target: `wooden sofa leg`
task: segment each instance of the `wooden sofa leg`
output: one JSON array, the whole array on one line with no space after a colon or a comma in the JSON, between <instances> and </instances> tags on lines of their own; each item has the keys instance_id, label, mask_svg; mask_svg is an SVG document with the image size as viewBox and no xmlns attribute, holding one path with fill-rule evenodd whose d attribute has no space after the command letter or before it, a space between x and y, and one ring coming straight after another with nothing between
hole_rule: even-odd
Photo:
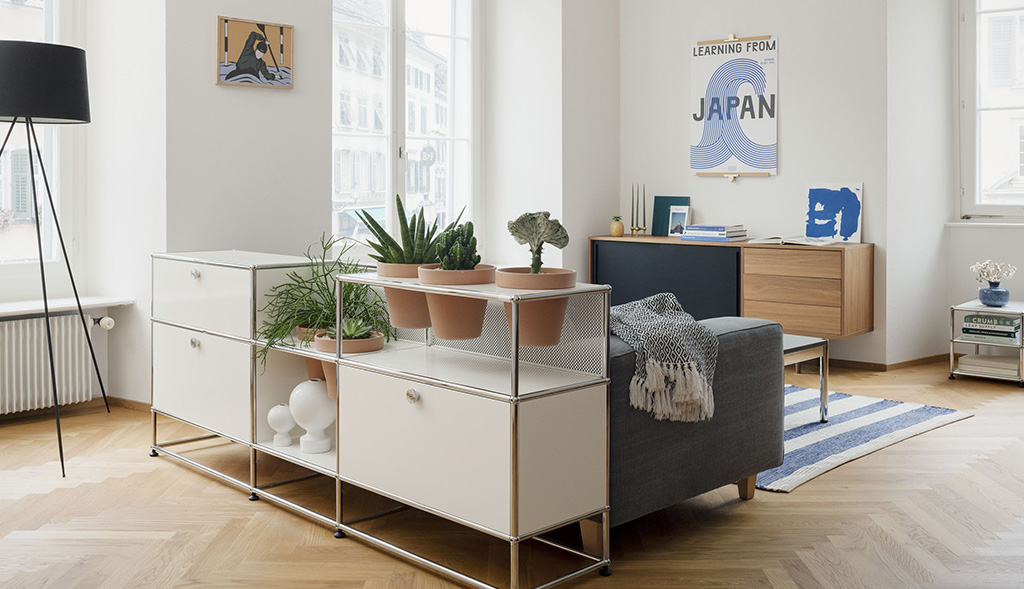
<instances>
[{"instance_id":1,"label":"wooden sofa leg","mask_svg":"<svg viewBox=\"0 0 1024 589\"><path fill-rule=\"evenodd\" d=\"M585 552L596 557L601 557L603 554L602 531L602 524L597 521L586 519L579 521L584 551Z\"/></svg>"},{"instance_id":2,"label":"wooden sofa leg","mask_svg":"<svg viewBox=\"0 0 1024 589\"><path fill-rule=\"evenodd\" d=\"M737 484L739 492L739 497L744 500L749 500L753 498L755 493L756 474L740 480Z\"/></svg>"}]
</instances>

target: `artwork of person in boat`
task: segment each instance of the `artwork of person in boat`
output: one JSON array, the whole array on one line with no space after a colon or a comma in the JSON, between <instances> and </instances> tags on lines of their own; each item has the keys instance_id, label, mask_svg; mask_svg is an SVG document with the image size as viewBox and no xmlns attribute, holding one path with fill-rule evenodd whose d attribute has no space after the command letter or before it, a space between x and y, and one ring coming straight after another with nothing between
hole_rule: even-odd
<instances>
[{"instance_id":1,"label":"artwork of person in boat","mask_svg":"<svg viewBox=\"0 0 1024 589\"><path fill-rule=\"evenodd\" d=\"M271 73L263 58L268 51L268 47L265 36L253 30L249 35L242 51L236 62L234 70L225 76L225 80L230 80L240 75L249 74L258 79L262 76L265 80L272 81L282 78L281 72Z\"/></svg>"}]
</instances>

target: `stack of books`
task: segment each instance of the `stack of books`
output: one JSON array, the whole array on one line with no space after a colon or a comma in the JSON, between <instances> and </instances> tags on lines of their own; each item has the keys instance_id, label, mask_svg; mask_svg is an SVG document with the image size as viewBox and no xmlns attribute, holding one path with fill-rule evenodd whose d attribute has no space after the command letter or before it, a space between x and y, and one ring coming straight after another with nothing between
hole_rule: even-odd
<instances>
[{"instance_id":1,"label":"stack of books","mask_svg":"<svg viewBox=\"0 0 1024 589\"><path fill-rule=\"evenodd\" d=\"M680 239L686 241L717 242L726 242L741 241L745 240L747 236L747 232L743 225L686 225Z\"/></svg>"},{"instance_id":2,"label":"stack of books","mask_svg":"<svg viewBox=\"0 0 1024 589\"><path fill-rule=\"evenodd\" d=\"M1021 317L976 314L964 316L961 329L961 340L970 342L1015 345L1020 344Z\"/></svg>"},{"instance_id":3,"label":"stack of books","mask_svg":"<svg viewBox=\"0 0 1024 589\"><path fill-rule=\"evenodd\" d=\"M958 369L971 372L996 376L1013 377L1019 377L1018 364L1019 359L1015 356L985 355L970 354L961 357L958 362Z\"/></svg>"}]
</instances>

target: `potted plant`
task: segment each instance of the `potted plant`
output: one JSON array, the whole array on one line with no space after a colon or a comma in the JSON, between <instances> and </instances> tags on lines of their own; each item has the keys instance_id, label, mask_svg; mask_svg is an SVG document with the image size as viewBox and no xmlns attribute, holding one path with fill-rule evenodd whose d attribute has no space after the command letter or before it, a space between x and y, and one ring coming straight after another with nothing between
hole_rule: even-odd
<instances>
[{"instance_id":1,"label":"potted plant","mask_svg":"<svg viewBox=\"0 0 1024 589\"><path fill-rule=\"evenodd\" d=\"M375 219L364 210L356 211L357 215L378 242L366 242L376 253L369 256L377 261L377 276L384 278L418 278L417 269L419 265L438 262L436 250L438 223L436 217L430 228L426 226L423 210L408 220L400 198L396 193L395 202L400 228L401 245ZM431 326L424 293L397 288L384 288L391 324L396 327L415 329L427 328ZM455 226L461 217L461 211L457 220L447 226L446 230Z\"/></svg>"},{"instance_id":2,"label":"potted plant","mask_svg":"<svg viewBox=\"0 0 1024 589\"><path fill-rule=\"evenodd\" d=\"M265 364L267 352L275 345L294 346L293 334L302 329L303 333L295 338L300 346L309 344L310 333L322 335L336 327L337 304L335 275L365 272L367 268L344 256L354 244L347 242L343 244L337 257L331 256L331 250L344 240L323 235L318 244L311 245L304 254L310 262L308 269L289 271L287 281L271 288L267 297L267 302L261 310L266 316L258 334L264 345L257 350L257 358ZM387 338L391 334L386 307L379 293L366 285L346 283L343 304L345 316L360 319ZM306 359L307 374L310 379L325 379L324 364L314 359ZM334 373L333 365L328 365L328 372Z\"/></svg>"},{"instance_id":3,"label":"potted plant","mask_svg":"<svg viewBox=\"0 0 1024 589\"><path fill-rule=\"evenodd\" d=\"M550 218L550 212L526 213L508 223L508 230L517 242L522 245L528 244L532 255L531 267L513 267L499 269L496 274L497 286L504 288L533 290L538 289L562 289L576 286L576 270L557 268L542 268L542 251L545 243L562 250L569 242L569 234L558 220ZM569 298L562 298L520 303L519 326L519 344L526 346L547 346L558 345ZM506 302L505 308L510 330L512 329L511 304Z\"/></svg>"},{"instance_id":4,"label":"potted plant","mask_svg":"<svg viewBox=\"0 0 1024 589\"><path fill-rule=\"evenodd\" d=\"M983 262L976 263L969 268L975 275L975 279L980 284L988 283L989 287L979 287L979 299L985 306L999 307L1007 305L1009 301L1009 290L1000 287L1000 282L1013 277L1016 271L1015 267L1007 263L996 263L989 260Z\"/></svg>"},{"instance_id":5,"label":"potted plant","mask_svg":"<svg viewBox=\"0 0 1024 589\"><path fill-rule=\"evenodd\" d=\"M342 322L342 354L366 353L381 350L387 337L386 332L374 331L372 325L363 318L353 317L345 317ZM336 328L332 327L315 336L315 347L319 351L336 355L337 347ZM329 395L333 398L337 398L337 376L334 363L324 361L323 366ZM347 283L346 288L358 285Z\"/></svg>"},{"instance_id":6,"label":"potted plant","mask_svg":"<svg viewBox=\"0 0 1024 589\"><path fill-rule=\"evenodd\" d=\"M477 253L477 240L473 233L474 229L471 221L443 232L439 237L436 248L439 263L419 266L418 276L421 283L432 285L467 285L492 283L495 279L495 266L479 263L481 258ZM457 340L471 339L481 336L487 300L427 293L426 298L434 335L442 339Z\"/></svg>"}]
</instances>

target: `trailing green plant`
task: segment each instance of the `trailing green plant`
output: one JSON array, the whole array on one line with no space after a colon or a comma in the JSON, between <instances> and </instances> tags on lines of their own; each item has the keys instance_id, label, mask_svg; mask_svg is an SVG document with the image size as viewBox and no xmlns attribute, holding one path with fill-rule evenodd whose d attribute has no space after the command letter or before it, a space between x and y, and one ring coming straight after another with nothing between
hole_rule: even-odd
<instances>
[{"instance_id":1,"label":"trailing green plant","mask_svg":"<svg viewBox=\"0 0 1024 589\"><path fill-rule=\"evenodd\" d=\"M542 264L542 250L545 243L549 244L559 249L564 248L569 242L569 234L557 219L551 219L548 211L533 213L525 213L513 221L509 221L507 225L509 232L520 245L528 244L532 254L531 273L535 274L540 273Z\"/></svg>"},{"instance_id":2,"label":"trailing green plant","mask_svg":"<svg viewBox=\"0 0 1024 589\"><path fill-rule=\"evenodd\" d=\"M355 318L344 318L342 326L342 339L347 340L353 340L370 338L373 332L371 326L361 319Z\"/></svg>"},{"instance_id":3,"label":"trailing green plant","mask_svg":"<svg viewBox=\"0 0 1024 589\"><path fill-rule=\"evenodd\" d=\"M437 253L440 263L440 268L444 270L466 270L473 269L481 261L481 256L477 254L477 240L473 233L474 229L472 222L467 222L461 225L447 230L439 236L437 246Z\"/></svg>"},{"instance_id":4,"label":"trailing green plant","mask_svg":"<svg viewBox=\"0 0 1024 589\"><path fill-rule=\"evenodd\" d=\"M264 364L268 350L275 345L290 345L290 337L295 328L300 326L318 330L334 331L337 321L336 275L369 272L371 268L344 257L354 244L343 239L323 235L318 242L311 245L304 254L311 264L299 270L289 271L287 281L270 289L266 304L261 310L266 316L257 336L266 344L257 351L257 356ZM343 309L345 318L358 319L390 340L391 329L385 301L379 292L368 285L345 283L343 291ZM333 247L341 244L337 258L330 255Z\"/></svg>"},{"instance_id":5,"label":"trailing green plant","mask_svg":"<svg viewBox=\"0 0 1024 589\"><path fill-rule=\"evenodd\" d=\"M356 211L357 216L377 240L377 244L368 240L367 244L378 253L368 255L378 262L401 264L420 264L435 263L437 259L438 220L435 216L433 224L427 228L422 207L418 214L408 219L400 198L396 193L395 201L397 216L399 221L401 244L393 237L365 210ZM445 230L449 230L456 226L464 211L464 208L456 220L448 225Z\"/></svg>"}]
</instances>

